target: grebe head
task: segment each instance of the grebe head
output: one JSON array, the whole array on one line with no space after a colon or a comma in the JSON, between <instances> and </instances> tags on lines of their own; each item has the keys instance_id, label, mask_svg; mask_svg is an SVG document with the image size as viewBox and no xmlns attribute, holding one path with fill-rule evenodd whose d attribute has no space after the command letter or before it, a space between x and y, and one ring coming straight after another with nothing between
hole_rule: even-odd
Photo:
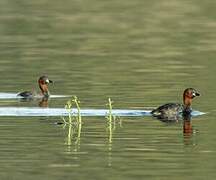
<instances>
[{"instance_id":1,"label":"grebe head","mask_svg":"<svg viewBox=\"0 0 216 180\"><path fill-rule=\"evenodd\" d=\"M38 83L40 88L43 95L48 97L49 95L48 85L49 83L53 83L53 81L48 79L48 77L46 76L42 76L38 79Z\"/></svg>"},{"instance_id":2,"label":"grebe head","mask_svg":"<svg viewBox=\"0 0 216 180\"><path fill-rule=\"evenodd\" d=\"M194 88L187 88L186 90L185 88L183 95L183 99L184 105L188 106L189 107L191 105L192 101L193 98L197 96L201 96L200 95Z\"/></svg>"}]
</instances>

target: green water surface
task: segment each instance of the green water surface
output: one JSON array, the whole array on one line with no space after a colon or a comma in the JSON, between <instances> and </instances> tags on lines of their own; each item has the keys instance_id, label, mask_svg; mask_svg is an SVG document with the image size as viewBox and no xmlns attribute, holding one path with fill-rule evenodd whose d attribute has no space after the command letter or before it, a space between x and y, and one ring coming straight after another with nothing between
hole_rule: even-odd
<instances>
[{"instance_id":1,"label":"green water surface","mask_svg":"<svg viewBox=\"0 0 216 180\"><path fill-rule=\"evenodd\" d=\"M173 180L188 179L195 180L216 179L216 120L216 92L215 76L216 68L216 19L215 2L211 0L132 0L66 0L62 1L52 0L23 1L11 0L0 0L0 76L1 92L16 92L27 90L37 89L37 79L40 75L47 74L55 83L49 87L52 94L79 96L82 108L104 108L109 96L114 102L114 108L127 109L144 109L154 107L167 102L182 102L182 90L188 87L194 87L201 93L201 97L194 99L193 108L208 114L192 119L193 132L184 134L182 122L167 124L150 117L121 118L121 123L117 122L112 134L111 143L106 118L84 117L81 132L72 129L72 139L68 138L68 126L64 127L54 124L61 121L61 117L0 117L0 179L46 179L58 180L62 179L123 180L139 179ZM0 106L37 107L39 101L23 102L15 100L0 100ZM49 107L63 107L67 98L49 100Z\"/></svg>"}]
</instances>

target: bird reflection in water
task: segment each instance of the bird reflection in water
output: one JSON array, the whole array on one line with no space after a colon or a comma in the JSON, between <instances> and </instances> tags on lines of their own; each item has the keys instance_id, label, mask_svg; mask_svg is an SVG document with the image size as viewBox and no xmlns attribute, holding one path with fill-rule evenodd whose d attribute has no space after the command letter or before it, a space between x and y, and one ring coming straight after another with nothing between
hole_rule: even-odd
<instances>
[{"instance_id":1,"label":"bird reflection in water","mask_svg":"<svg viewBox=\"0 0 216 180\"><path fill-rule=\"evenodd\" d=\"M163 118L165 119L160 118L156 118L159 120L164 123L171 124L177 124L182 122L183 127L182 127L184 143L186 145L194 145L192 146L196 145L195 140L195 138L196 130L193 129L192 122L192 117L191 113L183 113L182 116L176 116L174 119L173 117L168 119L169 118Z\"/></svg>"},{"instance_id":2,"label":"bird reflection in water","mask_svg":"<svg viewBox=\"0 0 216 180\"><path fill-rule=\"evenodd\" d=\"M192 122L191 117L191 115L189 115L185 114L187 115L183 115L183 132L185 136L191 136L193 133L193 129L192 124L191 120Z\"/></svg>"},{"instance_id":3,"label":"bird reflection in water","mask_svg":"<svg viewBox=\"0 0 216 180\"><path fill-rule=\"evenodd\" d=\"M194 145L192 146L196 145L195 138L196 130L193 129L192 123L192 119L190 114L186 114L188 115L183 115L183 130L184 144L187 145Z\"/></svg>"},{"instance_id":4,"label":"bird reflection in water","mask_svg":"<svg viewBox=\"0 0 216 180\"><path fill-rule=\"evenodd\" d=\"M48 107L49 103L48 104L49 97L44 97L39 101L38 106L41 107Z\"/></svg>"}]
</instances>

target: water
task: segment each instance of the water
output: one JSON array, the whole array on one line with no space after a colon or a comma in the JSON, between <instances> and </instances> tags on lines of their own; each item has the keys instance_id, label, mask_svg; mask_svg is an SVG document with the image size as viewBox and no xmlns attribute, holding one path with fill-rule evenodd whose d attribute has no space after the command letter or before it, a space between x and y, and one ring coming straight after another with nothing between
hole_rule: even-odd
<instances>
[{"instance_id":1,"label":"water","mask_svg":"<svg viewBox=\"0 0 216 180\"><path fill-rule=\"evenodd\" d=\"M37 108L33 107L0 107L0 116L49 116L66 116L66 117L70 114L74 116L74 117L78 116L79 113L77 108L71 108L69 113L67 109L63 108L47 108L41 107ZM94 117L99 116L106 117L110 112L112 116L123 117L123 116L130 117L136 117L151 116L151 110L141 110L121 109L112 109L111 112L107 109L80 109L80 115L83 116L88 116L86 117L92 116ZM191 113L191 116L200 116L205 114L205 113L198 111L193 110Z\"/></svg>"},{"instance_id":2,"label":"water","mask_svg":"<svg viewBox=\"0 0 216 180\"><path fill-rule=\"evenodd\" d=\"M192 117L192 124L184 124L180 122L168 124L148 116L140 117L123 117L116 121L115 129L111 135L107 127L107 121L105 117L83 117L83 123L82 128L71 129L67 126L55 125L62 117L10 117L0 116L0 175L1 179L127 179L215 179L215 155L216 151L215 130L216 100L215 72L216 68L215 55L216 46L215 35L215 2L208 0L204 1L196 0L156 0L135 0L103 1L99 0L83 1L74 0L62 2L54 0L32 1L27 0L19 1L1 0L0 5L0 81L2 93L15 93L25 90L37 89L37 78L42 74L47 74L55 83L49 87L52 95L76 95L81 100L81 107L88 109L104 109L109 96L114 100L114 109L144 110L168 102L182 102L182 90L188 87L194 87L201 93L201 97L196 98L193 103L193 109L207 113L201 116ZM31 108L38 107L40 100L25 102L14 99L0 99L0 107ZM68 98L52 98L48 103L49 108L63 108ZM69 132L73 134L72 139L68 138Z\"/></svg>"}]
</instances>

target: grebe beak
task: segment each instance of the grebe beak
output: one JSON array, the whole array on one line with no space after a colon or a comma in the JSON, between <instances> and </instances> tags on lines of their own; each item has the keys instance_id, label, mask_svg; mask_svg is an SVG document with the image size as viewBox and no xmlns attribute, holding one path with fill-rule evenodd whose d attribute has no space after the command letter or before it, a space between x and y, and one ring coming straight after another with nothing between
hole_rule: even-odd
<instances>
[{"instance_id":1,"label":"grebe beak","mask_svg":"<svg viewBox=\"0 0 216 180\"><path fill-rule=\"evenodd\" d=\"M199 96L201 95L197 92L193 92L192 96L193 94L193 97Z\"/></svg>"},{"instance_id":2,"label":"grebe beak","mask_svg":"<svg viewBox=\"0 0 216 180\"><path fill-rule=\"evenodd\" d=\"M53 81L48 79L47 78L45 82L48 83L46 84L53 83Z\"/></svg>"},{"instance_id":3,"label":"grebe beak","mask_svg":"<svg viewBox=\"0 0 216 180\"><path fill-rule=\"evenodd\" d=\"M197 91L195 94L196 96L200 96L200 95Z\"/></svg>"}]
</instances>

